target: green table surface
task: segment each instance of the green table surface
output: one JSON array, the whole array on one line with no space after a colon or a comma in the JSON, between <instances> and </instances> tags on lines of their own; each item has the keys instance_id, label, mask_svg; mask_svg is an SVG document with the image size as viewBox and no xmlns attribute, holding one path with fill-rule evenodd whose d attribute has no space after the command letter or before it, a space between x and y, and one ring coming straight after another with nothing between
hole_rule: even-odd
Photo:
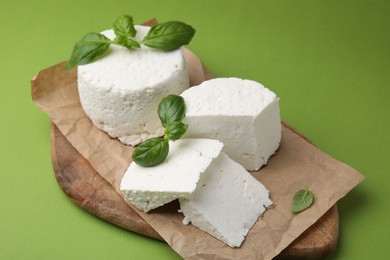
<instances>
[{"instance_id":1,"label":"green table surface","mask_svg":"<svg viewBox=\"0 0 390 260\"><path fill-rule=\"evenodd\" d=\"M319 1L305 0L287 1L203 1L155 1L81 0L53 1L45 0L27 1L1 0L0 5L0 66L1 108L0 145L0 259L181 259L168 245L127 231L105 222L84 211L70 201L58 186L54 177L50 153L50 119L33 104L30 93L30 80L38 71L69 58L74 43L86 33L110 28L113 20L121 14L132 14L137 24L156 16L160 21L177 20L185 21L198 29L190 47L217 77L232 76L257 80L280 95L282 119L296 128L325 152L363 173L367 178L338 203L340 222L340 234L337 250L328 259L389 259L390 171L386 163L389 159L390 131L390 1L337 0Z\"/></svg>"}]
</instances>

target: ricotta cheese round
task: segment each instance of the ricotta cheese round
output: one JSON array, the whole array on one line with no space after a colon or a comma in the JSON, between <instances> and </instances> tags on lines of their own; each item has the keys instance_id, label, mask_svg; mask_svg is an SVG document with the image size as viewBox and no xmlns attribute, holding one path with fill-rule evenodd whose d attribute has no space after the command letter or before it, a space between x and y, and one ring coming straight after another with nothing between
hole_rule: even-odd
<instances>
[{"instance_id":1,"label":"ricotta cheese round","mask_svg":"<svg viewBox=\"0 0 390 260\"><path fill-rule=\"evenodd\" d=\"M254 81L236 78L218 78L206 81L183 92L181 95L184 99L187 108L186 115L184 122L188 124L188 129L184 137L195 138L203 138L216 139L224 143L223 151L231 158L242 165L248 170L257 170L267 162L269 158L278 149L281 138L281 125L279 103L279 99L276 94L259 83Z\"/></svg>"},{"instance_id":2,"label":"ricotta cheese round","mask_svg":"<svg viewBox=\"0 0 390 260\"><path fill-rule=\"evenodd\" d=\"M108 133L111 137L119 139L122 143L134 146L149 138L163 135L163 129L157 114L157 108L160 100L169 94L179 94L189 87L189 78L182 49L167 52L153 49L142 45L140 49L128 49L124 47L111 44L107 55L89 64L78 66L78 87L81 104L85 112L96 127ZM136 26L137 33L136 40L142 40L150 28L145 26ZM113 40L115 36L113 29L101 32L107 37Z\"/></svg>"}]
</instances>

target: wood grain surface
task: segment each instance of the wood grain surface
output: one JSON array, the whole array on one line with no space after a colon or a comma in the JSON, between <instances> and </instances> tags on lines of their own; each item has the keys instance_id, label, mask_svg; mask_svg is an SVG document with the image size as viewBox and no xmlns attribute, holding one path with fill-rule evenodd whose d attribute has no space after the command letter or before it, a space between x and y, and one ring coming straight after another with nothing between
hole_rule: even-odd
<instances>
[{"instance_id":1,"label":"wood grain surface","mask_svg":"<svg viewBox=\"0 0 390 260\"><path fill-rule=\"evenodd\" d=\"M51 149L53 165L56 178L59 185L66 195L79 206L90 213L113 224L134 232L156 239L162 240L161 236L132 209L126 203L107 181L97 173L85 158L71 145L54 124L51 125ZM324 258L333 252L337 245L339 224L337 206L335 205L313 225L278 255L277 259L320 259Z\"/></svg>"}]
</instances>

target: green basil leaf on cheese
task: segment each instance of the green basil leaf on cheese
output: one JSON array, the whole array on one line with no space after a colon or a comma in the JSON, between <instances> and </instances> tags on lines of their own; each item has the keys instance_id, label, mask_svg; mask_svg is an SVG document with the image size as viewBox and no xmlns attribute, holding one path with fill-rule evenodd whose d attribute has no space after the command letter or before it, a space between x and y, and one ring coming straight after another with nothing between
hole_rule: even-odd
<instances>
[{"instance_id":1,"label":"green basil leaf on cheese","mask_svg":"<svg viewBox=\"0 0 390 260\"><path fill-rule=\"evenodd\" d=\"M113 26L115 37L112 41L103 35L98 33L90 33L84 36L80 41L75 44L71 57L64 69L70 69L77 65L81 65L90 63L102 56L107 50L110 44L120 45L129 49L136 48L140 48L141 43L152 48L167 51L173 50L189 43L192 39L195 33L195 29L189 25L176 21L172 21L156 25L151 28L146 36L140 42L135 39L137 32L133 21L133 17L128 15L122 15L115 20Z\"/></svg>"},{"instance_id":2,"label":"green basil leaf on cheese","mask_svg":"<svg viewBox=\"0 0 390 260\"><path fill-rule=\"evenodd\" d=\"M170 21L153 26L148 33L143 39L141 43L149 47L167 51L173 50L179 48L184 45L188 44L192 39L195 33L195 29L189 25L182 22L174 21Z\"/></svg>"},{"instance_id":3,"label":"green basil leaf on cheese","mask_svg":"<svg viewBox=\"0 0 390 260\"><path fill-rule=\"evenodd\" d=\"M185 114L186 107L185 106L184 100L181 96L175 95L168 95L168 96L162 99L159 104L158 109L158 115L164 128L170 123L177 122L179 122L184 118Z\"/></svg>"},{"instance_id":4,"label":"green basil leaf on cheese","mask_svg":"<svg viewBox=\"0 0 390 260\"><path fill-rule=\"evenodd\" d=\"M151 138L147 140L138 146L137 146L132 155L133 161L139 165L145 167L149 167L154 166L159 164L165 160L168 154L169 150L169 145L168 140L164 140L163 138L154 137L156 138Z\"/></svg>"},{"instance_id":5,"label":"green basil leaf on cheese","mask_svg":"<svg viewBox=\"0 0 390 260\"><path fill-rule=\"evenodd\" d=\"M147 140L138 146L133 153L132 157L134 162L141 166L148 167L157 165L164 161L168 154L169 150L169 140L175 141L181 138L188 129L188 125L181 122L185 115L185 111L186 109L184 99L180 96L171 94L167 96L160 101L158 108L158 115L164 128L164 138L152 138Z\"/></svg>"},{"instance_id":6,"label":"green basil leaf on cheese","mask_svg":"<svg viewBox=\"0 0 390 260\"><path fill-rule=\"evenodd\" d=\"M140 44L134 39L132 38L136 36L136 31L133 20L133 17L128 15L122 15L117 18L114 23L113 28L114 32L116 36L113 42L114 43L125 47L129 49L134 48L140 48Z\"/></svg>"},{"instance_id":7,"label":"green basil leaf on cheese","mask_svg":"<svg viewBox=\"0 0 390 260\"><path fill-rule=\"evenodd\" d=\"M292 203L292 212L294 213L298 213L303 211L311 206L314 200L314 196L312 192L308 189L303 189L301 190L300 190L294 195Z\"/></svg>"},{"instance_id":8,"label":"green basil leaf on cheese","mask_svg":"<svg viewBox=\"0 0 390 260\"><path fill-rule=\"evenodd\" d=\"M164 137L168 139L168 140L172 140L174 141L179 139L184 135L188 128L188 125L185 124L181 122L172 122L167 125L165 129L165 133Z\"/></svg>"},{"instance_id":9,"label":"green basil leaf on cheese","mask_svg":"<svg viewBox=\"0 0 390 260\"><path fill-rule=\"evenodd\" d=\"M88 33L78 42L75 45L69 61L65 68L65 69L69 69L77 65L81 65L90 63L98 57L103 55L109 47L111 40L101 34L97 33Z\"/></svg>"},{"instance_id":10,"label":"green basil leaf on cheese","mask_svg":"<svg viewBox=\"0 0 390 260\"><path fill-rule=\"evenodd\" d=\"M120 45L129 49L136 48L140 48L140 44L135 40L131 38L127 38L123 36L116 36L113 43Z\"/></svg>"},{"instance_id":11,"label":"green basil leaf on cheese","mask_svg":"<svg viewBox=\"0 0 390 260\"><path fill-rule=\"evenodd\" d=\"M133 17L128 15L121 15L123 16L119 16L115 21L113 25L113 29L116 36L121 36L127 38L131 37L135 37L136 33L136 30L134 26Z\"/></svg>"}]
</instances>

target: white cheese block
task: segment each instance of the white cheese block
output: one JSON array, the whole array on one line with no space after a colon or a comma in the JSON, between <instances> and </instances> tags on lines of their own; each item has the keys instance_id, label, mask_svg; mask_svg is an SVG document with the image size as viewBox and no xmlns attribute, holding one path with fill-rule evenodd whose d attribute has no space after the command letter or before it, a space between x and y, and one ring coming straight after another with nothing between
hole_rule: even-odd
<instances>
[{"instance_id":1,"label":"white cheese block","mask_svg":"<svg viewBox=\"0 0 390 260\"><path fill-rule=\"evenodd\" d=\"M269 192L263 185L252 176L240 165L232 160L222 152L211 164L208 168L206 172L202 174L195 191L188 198L179 199L181 211L185 217L182 223L187 224L190 222L195 226L208 233L232 247L239 247L242 243L251 228L257 221L259 217L272 202L269 198Z\"/></svg>"},{"instance_id":2,"label":"white cheese block","mask_svg":"<svg viewBox=\"0 0 390 260\"><path fill-rule=\"evenodd\" d=\"M257 170L262 166L268 162L269 157L275 153L279 146L281 138L281 126L279 102L279 98L271 91L259 83L254 81L235 78L218 78L206 81L199 85L188 89L181 94L185 101L187 107L186 116L184 120L188 125L188 130L184 136L188 138L207 138L221 140L224 144L224 152L235 161L241 164L248 170Z\"/></svg>"},{"instance_id":3,"label":"white cheese block","mask_svg":"<svg viewBox=\"0 0 390 260\"><path fill-rule=\"evenodd\" d=\"M168 156L164 162L154 167L142 167L133 162L130 165L121 181L120 189L127 200L141 210L146 212L163 205L178 198L187 197L195 190L200 177L210 165L213 159L217 157L222 149L223 144L217 140L201 139L182 139L174 142L170 142L170 150Z\"/></svg>"},{"instance_id":4,"label":"white cheese block","mask_svg":"<svg viewBox=\"0 0 390 260\"><path fill-rule=\"evenodd\" d=\"M129 49L112 44L109 48L109 54L87 65L78 66L78 86L81 104L87 115L98 128L106 132L111 136L117 138L125 144L136 145L151 137L160 136L164 133L157 113L157 107L160 100L169 94L179 94L189 87L189 78L182 50L180 49L168 52L156 50L143 46L139 49ZM151 27L136 26L137 33L136 39L141 40ZM110 39L114 39L115 35L112 30L101 32Z\"/></svg>"}]
</instances>

